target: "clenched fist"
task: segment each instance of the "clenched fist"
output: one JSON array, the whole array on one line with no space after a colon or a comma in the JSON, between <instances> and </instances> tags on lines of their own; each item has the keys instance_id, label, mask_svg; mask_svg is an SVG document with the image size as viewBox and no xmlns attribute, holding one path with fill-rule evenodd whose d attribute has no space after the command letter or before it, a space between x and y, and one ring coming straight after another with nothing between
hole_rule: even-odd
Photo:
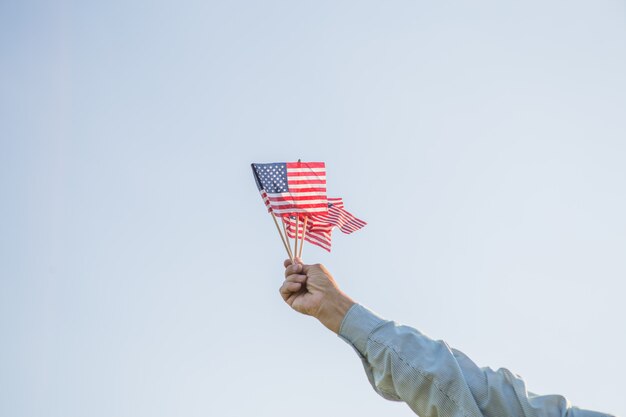
<instances>
[{"instance_id":1,"label":"clenched fist","mask_svg":"<svg viewBox=\"0 0 626 417\"><path fill-rule=\"evenodd\" d=\"M285 280L279 290L281 295L286 303L295 310L301 313L315 317L333 332L338 333L344 316L354 303L349 297L340 290L329 271L322 264L308 265L303 265L297 257L294 262L288 259L284 262L285 268Z\"/></svg>"}]
</instances>

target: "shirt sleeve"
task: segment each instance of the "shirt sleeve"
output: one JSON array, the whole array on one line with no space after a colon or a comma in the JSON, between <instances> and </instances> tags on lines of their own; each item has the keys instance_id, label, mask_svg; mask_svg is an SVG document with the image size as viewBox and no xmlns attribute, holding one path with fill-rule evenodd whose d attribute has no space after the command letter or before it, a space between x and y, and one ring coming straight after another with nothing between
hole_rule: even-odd
<instances>
[{"instance_id":1,"label":"shirt sleeve","mask_svg":"<svg viewBox=\"0 0 626 417\"><path fill-rule=\"evenodd\" d=\"M480 368L461 352L450 348L445 342L432 340L415 329L382 319L361 305L354 304L344 318L338 335L354 347L362 360L368 379L377 393L389 400L406 402L413 411L422 417L608 417L609 415L572 407L564 397L557 395L538 396L527 391L524 381L506 369L493 370L489 368Z\"/></svg>"}]
</instances>

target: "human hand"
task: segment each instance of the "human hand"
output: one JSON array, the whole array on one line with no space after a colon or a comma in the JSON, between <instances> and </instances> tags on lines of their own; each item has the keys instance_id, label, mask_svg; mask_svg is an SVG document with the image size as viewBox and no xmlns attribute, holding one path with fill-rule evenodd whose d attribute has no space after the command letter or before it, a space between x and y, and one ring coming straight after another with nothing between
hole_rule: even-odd
<instances>
[{"instance_id":1,"label":"human hand","mask_svg":"<svg viewBox=\"0 0 626 417\"><path fill-rule=\"evenodd\" d=\"M338 334L342 320L354 301L341 291L329 271L322 264L308 265L303 264L297 257L294 262L288 259L284 262L285 270L285 280L279 290L285 302L293 309L301 313L315 317L328 328Z\"/></svg>"}]
</instances>

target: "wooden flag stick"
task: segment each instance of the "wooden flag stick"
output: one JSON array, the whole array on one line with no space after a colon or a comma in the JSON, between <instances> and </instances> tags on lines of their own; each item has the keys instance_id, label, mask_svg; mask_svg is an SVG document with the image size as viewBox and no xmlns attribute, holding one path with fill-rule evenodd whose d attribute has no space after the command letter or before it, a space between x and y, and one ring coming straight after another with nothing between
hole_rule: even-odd
<instances>
[{"instance_id":1,"label":"wooden flag stick","mask_svg":"<svg viewBox=\"0 0 626 417\"><path fill-rule=\"evenodd\" d=\"M307 230L307 225L308 217L305 217L304 221L302 238L299 252L298 256L301 260L302 258L302 253Z\"/></svg>"},{"instance_id":2,"label":"wooden flag stick","mask_svg":"<svg viewBox=\"0 0 626 417\"><path fill-rule=\"evenodd\" d=\"M298 252L298 248L299 230L299 215L296 215L296 230L295 237L294 250L293 254L297 256Z\"/></svg>"},{"instance_id":3,"label":"wooden flag stick","mask_svg":"<svg viewBox=\"0 0 626 417\"><path fill-rule=\"evenodd\" d=\"M282 241L286 251L291 260L292 259L292 255L289 247L288 247L284 237L277 222L276 217L273 213L270 213L270 214L273 219L277 229Z\"/></svg>"},{"instance_id":4,"label":"wooden flag stick","mask_svg":"<svg viewBox=\"0 0 626 417\"><path fill-rule=\"evenodd\" d=\"M294 258L293 254L291 250L291 245L290 241L286 228L284 220L280 223L282 223L282 226L287 244L288 252L289 252L289 256L292 262L293 262Z\"/></svg>"}]
</instances>

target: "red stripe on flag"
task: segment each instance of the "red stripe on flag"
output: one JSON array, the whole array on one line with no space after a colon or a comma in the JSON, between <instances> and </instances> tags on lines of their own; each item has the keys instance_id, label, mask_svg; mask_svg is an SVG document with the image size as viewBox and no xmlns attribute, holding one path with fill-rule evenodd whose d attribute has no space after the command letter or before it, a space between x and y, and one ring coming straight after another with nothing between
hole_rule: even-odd
<instances>
[{"instance_id":1,"label":"red stripe on flag","mask_svg":"<svg viewBox=\"0 0 626 417\"><path fill-rule=\"evenodd\" d=\"M302 185L317 185L318 187L316 188L324 188L318 186L321 185L325 185L327 181L323 180L316 179L314 180L310 179L306 180L303 180L288 178L288 184L289 186ZM316 187L312 187L310 188L314 188Z\"/></svg>"},{"instance_id":2,"label":"red stripe on flag","mask_svg":"<svg viewBox=\"0 0 626 417\"><path fill-rule=\"evenodd\" d=\"M324 196L322 195L314 195L310 196L306 195L302 196L297 196L291 195L289 196L268 196L268 198L270 202L293 201L299 201L320 200L324 200Z\"/></svg>"},{"instance_id":3,"label":"red stripe on flag","mask_svg":"<svg viewBox=\"0 0 626 417\"><path fill-rule=\"evenodd\" d=\"M279 209L283 209L287 207L302 208L321 208L324 215L327 214L327 206L323 203L317 202L319 203L311 202L296 202L284 201L282 202L277 202L271 203L272 208Z\"/></svg>"},{"instance_id":4,"label":"red stripe on flag","mask_svg":"<svg viewBox=\"0 0 626 417\"><path fill-rule=\"evenodd\" d=\"M324 177L326 176L325 171L319 171L321 172L314 171L306 172L308 171L302 172L298 172L288 171L287 173L288 177L296 177L294 178L301 177Z\"/></svg>"},{"instance_id":5,"label":"red stripe on flag","mask_svg":"<svg viewBox=\"0 0 626 417\"><path fill-rule=\"evenodd\" d=\"M287 168L325 168L325 163L323 162L287 162L286 164Z\"/></svg>"}]
</instances>

